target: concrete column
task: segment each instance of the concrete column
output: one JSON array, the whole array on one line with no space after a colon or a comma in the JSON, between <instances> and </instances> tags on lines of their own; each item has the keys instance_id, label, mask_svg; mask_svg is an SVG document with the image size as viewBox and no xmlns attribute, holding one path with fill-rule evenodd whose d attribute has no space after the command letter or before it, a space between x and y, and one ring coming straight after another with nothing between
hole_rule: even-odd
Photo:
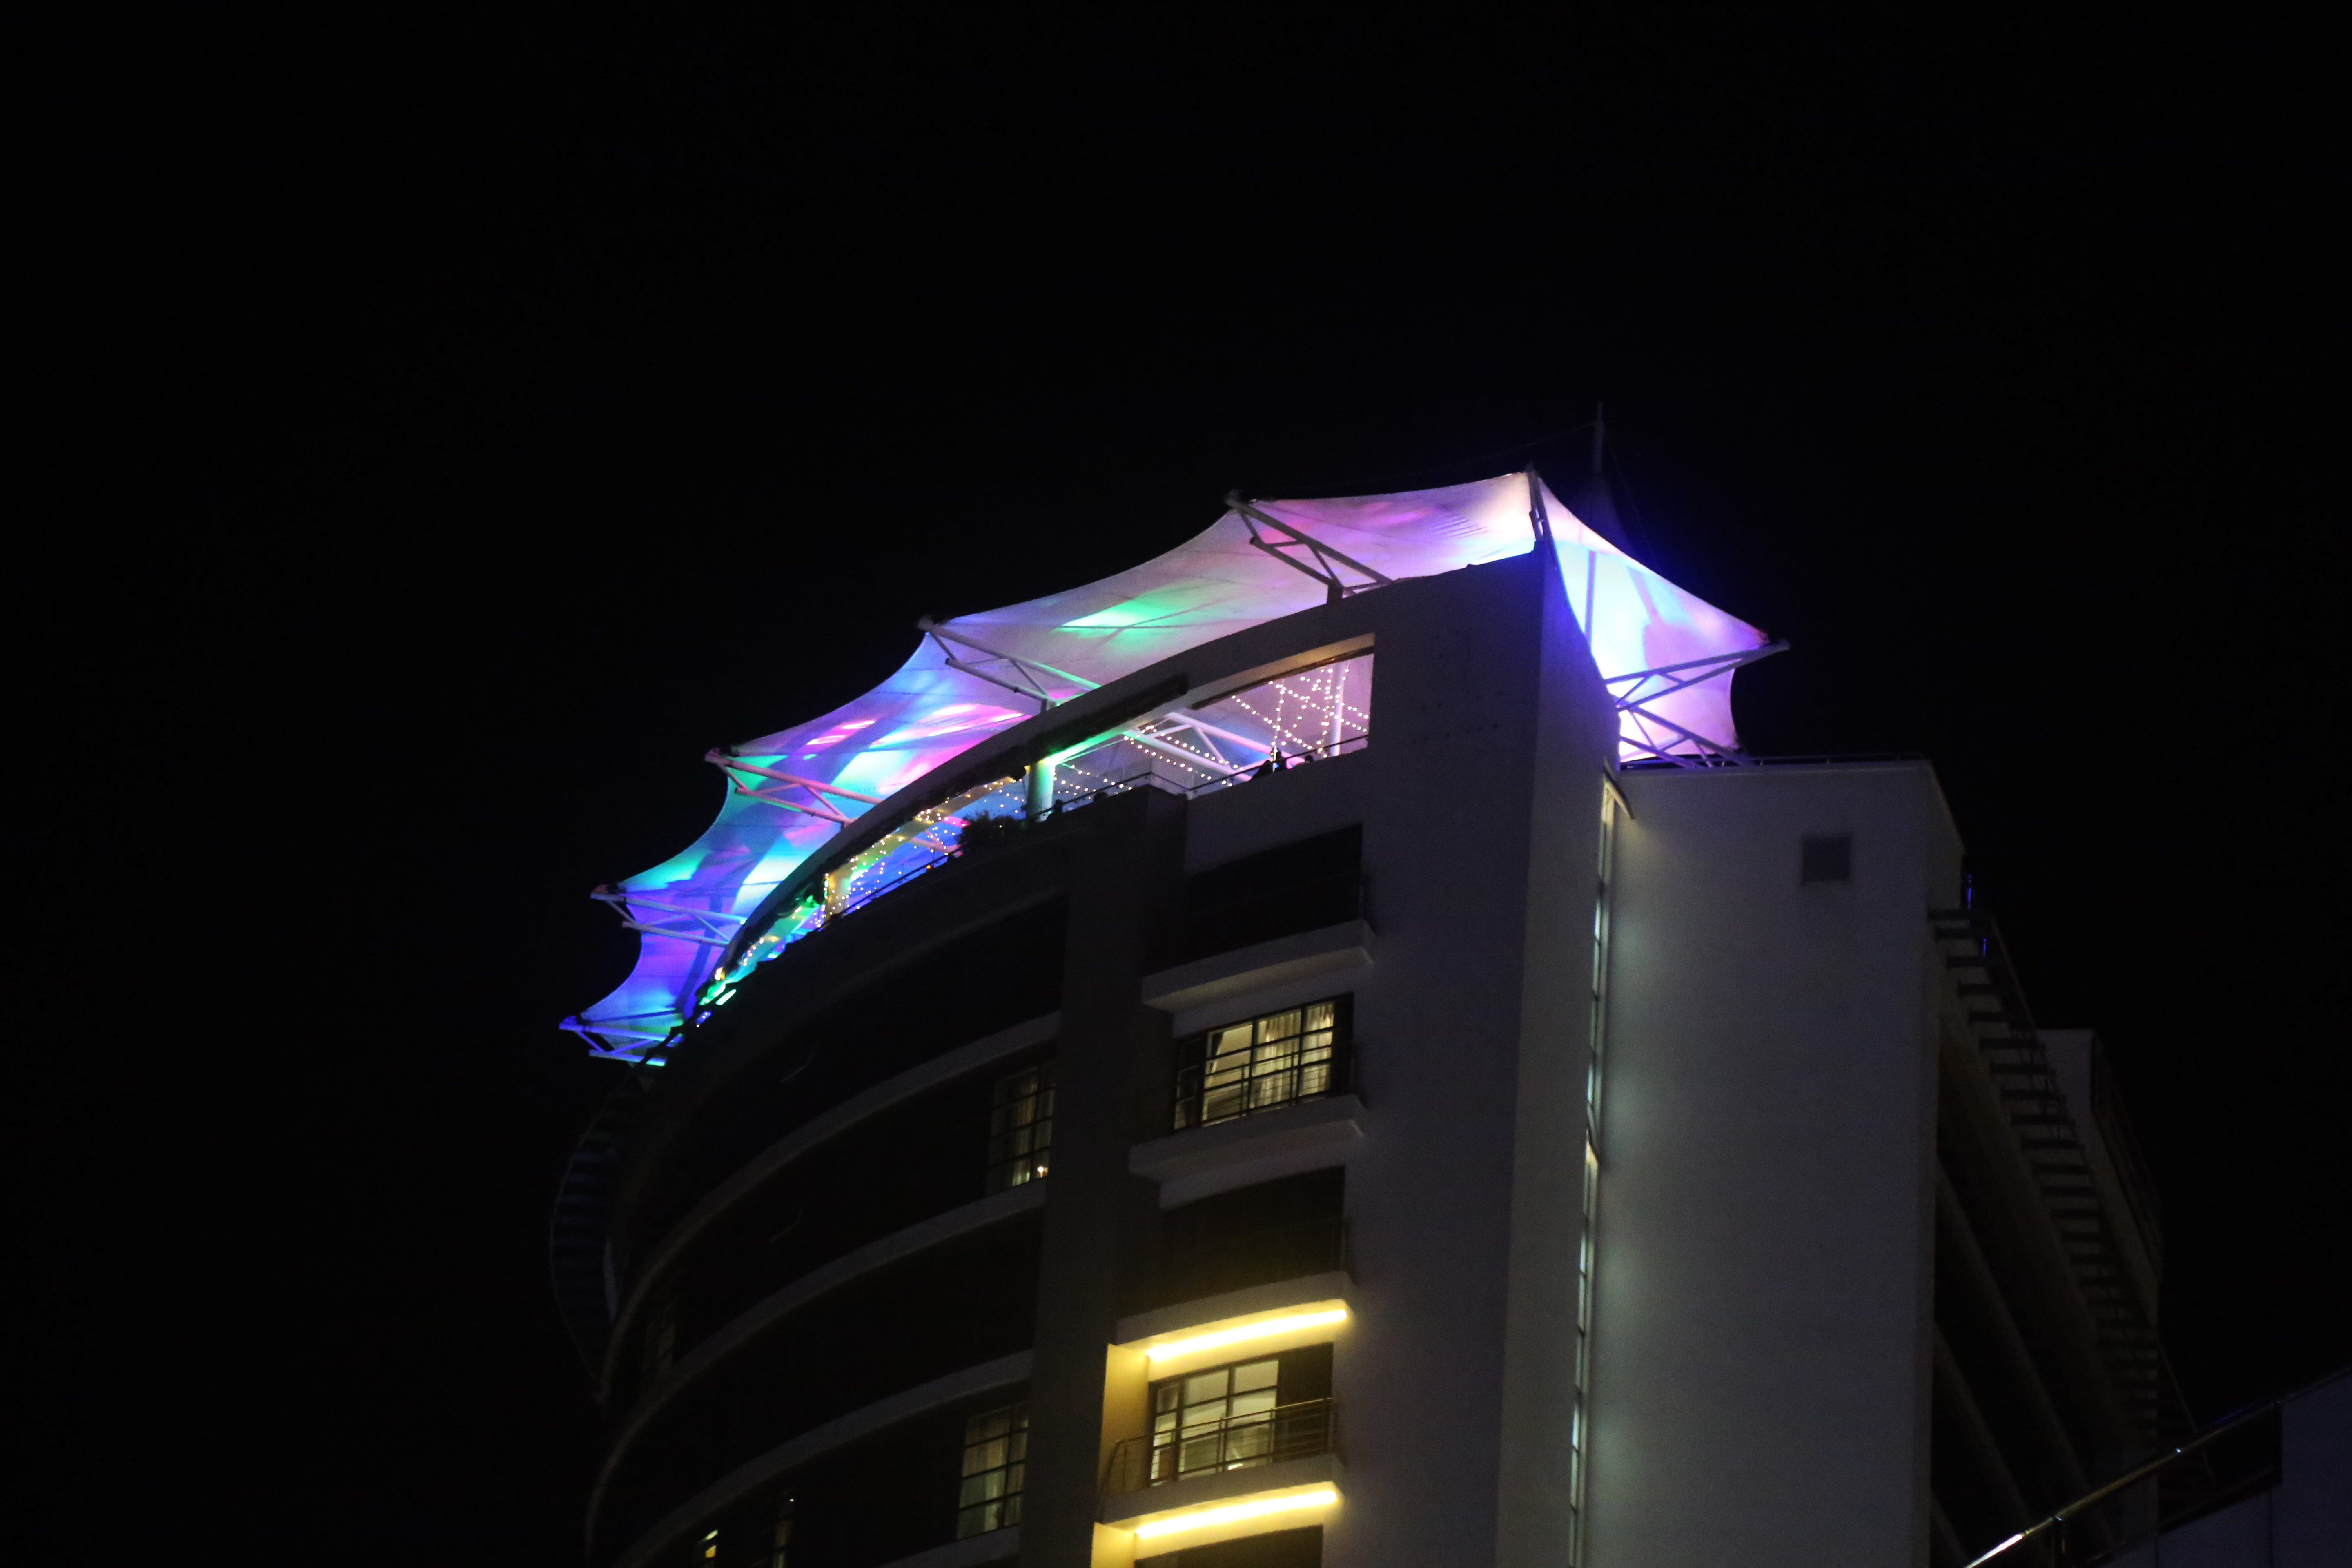
<instances>
[{"instance_id":1,"label":"concrete column","mask_svg":"<svg viewBox=\"0 0 2352 1568\"><path fill-rule=\"evenodd\" d=\"M1184 802L1146 788L1087 809L1080 820L1093 837L1073 878L1056 1083L1055 1126L1047 1186L1020 1558L1023 1568L1083 1568L1091 1557L1100 1472L1105 1359L1128 1279L1156 1240L1156 1202L1149 1184L1127 1173L1128 1150L1159 1130L1151 1110L1165 1102L1169 1060L1167 1016L1141 1006L1139 983L1181 887Z\"/></svg>"}]
</instances>

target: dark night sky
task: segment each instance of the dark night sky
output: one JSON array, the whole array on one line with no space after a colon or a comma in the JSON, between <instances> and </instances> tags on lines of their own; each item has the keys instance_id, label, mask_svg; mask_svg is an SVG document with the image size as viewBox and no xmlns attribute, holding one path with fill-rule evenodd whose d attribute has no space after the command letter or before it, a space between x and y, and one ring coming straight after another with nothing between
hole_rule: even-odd
<instances>
[{"instance_id":1,"label":"dark night sky","mask_svg":"<svg viewBox=\"0 0 2352 1568\"><path fill-rule=\"evenodd\" d=\"M543 1283L546 1204L602 1079L554 1024L625 973L631 943L585 892L689 841L721 795L704 748L781 728L865 689L914 646L912 622L1044 594L1136 563L1207 525L1223 497L1397 489L1538 463L1569 473L1595 399L1607 398L1645 557L1796 648L1739 679L1742 729L1759 752L1917 750L1933 757L2043 1022L2104 1029L2171 1213L2168 1337L2205 1414L2347 1359L2342 1035L2320 895L2336 838L2309 826L2336 801L2322 541L2339 526L2342 165L2326 163L2311 41L2245 23L1814 27L1725 12L1584 11L1540 36L1328 18L1221 29L1165 16L745 28L479 16L447 30L341 9L285 25L179 11L107 39L72 71L58 303L58 601L139 613L73 731L121 771L96 832L116 847L176 819L184 863L130 896L182 934L142 973L156 1005L37 1080L89 1205L56 1205L61 1386L122 1371L121 1399L75 1398L56 1446L73 1472L159 1467L144 1541L178 1561L571 1563L596 1418Z\"/></svg>"}]
</instances>

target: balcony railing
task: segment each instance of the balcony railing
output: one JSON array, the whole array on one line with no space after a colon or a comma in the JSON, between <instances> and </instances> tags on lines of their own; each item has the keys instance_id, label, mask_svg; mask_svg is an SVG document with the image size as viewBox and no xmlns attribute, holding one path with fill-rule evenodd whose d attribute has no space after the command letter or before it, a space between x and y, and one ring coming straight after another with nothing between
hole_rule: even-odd
<instances>
[{"instance_id":1,"label":"balcony railing","mask_svg":"<svg viewBox=\"0 0 2352 1568\"><path fill-rule=\"evenodd\" d=\"M1175 1089L1175 1123L1179 1130L1209 1125L1345 1092L1348 1058L1344 1045L1327 1033L1322 1045L1302 1047L1299 1037L1264 1047L1243 1050L1179 1068Z\"/></svg>"},{"instance_id":2,"label":"balcony railing","mask_svg":"<svg viewBox=\"0 0 2352 1568\"><path fill-rule=\"evenodd\" d=\"M1108 1497L1214 1473L1260 1467L1337 1451L1336 1401L1324 1397L1123 1441L1117 1445L1106 1470L1102 1492Z\"/></svg>"}]
</instances>

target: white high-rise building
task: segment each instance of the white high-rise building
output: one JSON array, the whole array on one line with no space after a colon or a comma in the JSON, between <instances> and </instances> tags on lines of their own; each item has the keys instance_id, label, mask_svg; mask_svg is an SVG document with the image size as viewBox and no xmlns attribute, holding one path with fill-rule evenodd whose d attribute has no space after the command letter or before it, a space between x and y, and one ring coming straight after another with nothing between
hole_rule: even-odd
<instances>
[{"instance_id":1,"label":"white high-rise building","mask_svg":"<svg viewBox=\"0 0 2352 1568\"><path fill-rule=\"evenodd\" d=\"M2158 1226L2092 1037L2035 1028L1993 927L1967 906L1958 835L1925 761L1759 763L1731 730L1732 673L1774 646L1659 576L1517 474L1415 495L1234 505L1199 540L1108 582L932 626L906 668L866 699L714 756L735 793L703 842L605 897L646 936L638 973L573 1026L633 1069L583 1144L557 1221L558 1284L613 1418L589 1529L593 1568L1411 1565L1955 1567L2134 1460L2157 1437ZM2144 1488L2072 1526L2078 1549L2119 1545L2153 1507Z\"/></svg>"}]
</instances>

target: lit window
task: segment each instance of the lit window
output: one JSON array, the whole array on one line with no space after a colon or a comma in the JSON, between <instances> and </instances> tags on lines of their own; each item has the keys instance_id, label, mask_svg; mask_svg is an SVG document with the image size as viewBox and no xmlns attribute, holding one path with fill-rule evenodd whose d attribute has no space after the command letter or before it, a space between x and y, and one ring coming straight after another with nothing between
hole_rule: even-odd
<instances>
[{"instance_id":1,"label":"lit window","mask_svg":"<svg viewBox=\"0 0 2352 1568\"><path fill-rule=\"evenodd\" d=\"M1619 812L1615 789L1604 786L1600 815L1595 908L1592 933L1589 1055L1586 1096L1588 1137L1597 1136L1600 1121L1606 1016L1606 1000L1612 901L1611 892L1613 868L1613 852Z\"/></svg>"},{"instance_id":2,"label":"lit window","mask_svg":"<svg viewBox=\"0 0 2352 1568\"><path fill-rule=\"evenodd\" d=\"M1050 1063L1004 1078L996 1084L991 1115L987 1191L999 1192L1046 1176L1054 1121L1054 1064Z\"/></svg>"},{"instance_id":3,"label":"lit window","mask_svg":"<svg viewBox=\"0 0 2352 1568\"><path fill-rule=\"evenodd\" d=\"M1155 1387L1152 1480L1157 1484L1207 1471L1244 1468L1269 1463L1273 1414L1277 1405L1279 1361L1270 1358L1172 1379Z\"/></svg>"},{"instance_id":4,"label":"lit window","mask_svg":"<svg viewBox=\"0 0 2352 1568\"><path fill-rule=\"evenodd\" d=\"M961 1539L1019 1524L1021 1518L1021 1497L1024 1476L1028 1417L1025 1402L974 1415L966 1421L957 1536Z\"/></svg>"},{"instance_id":5,"label":"lit window","mask_svg":"<svg viewBox=\"0 0 2352 1568\"><path fill-rule=\"evenodd\" d=\"M1174 1118L1175 1128L1203 1126L1321 1097L1341 1089L1345 997L1323 1001L1215 1028L1185 1043L1181 1057Z\"/></svg>"},{"instance_id":6,"label":"lit window","mask_svg":"<svg viewBox=\"0 0 2352 1568\"><path fill-rule=\"evenodd\" d=\"M1229 1364L1165 1380L1152 1386L1153 1418L1147 1482L1155 1486L1213 1472L1254 1468L1326 1452L1330 1448L1332 1402L1329 1398L1329 1348L1318 1345L1297 1352ZM1285 1378L1285 1361L1298 1362Z\"/></svg>"},{"instance_id":7,"label":"lit window","mask_svg":"<svg viewBox=\"0 0 2352 1568\"><path fill-rule=\"evenodd\" d=\"M715 1529L707 1532L702 1539L700 1555L704 1561L715 1561L719 1553L719 1531Z\"/></svg>"},{"instance_id":8,"label":"lit window","mask_svg":"<svg viewBox=\"0 0 2352 1568\"><path fill-rule=\"evenodd\" d=\"M1604 787L1601 809L1592 957L1586 1139L1584 1152L1575 1352L1575 1393L1570 1422L1570 1527L1567 1560L1571 1568L1584 1561L1585 1500L1589 1461L1590 1396L1597 1205L1600 1163L1596 1142L1599 1134L1606 1031L1614 847L1622 804L1613 787Z\"/></svg>"}]
</instances>

